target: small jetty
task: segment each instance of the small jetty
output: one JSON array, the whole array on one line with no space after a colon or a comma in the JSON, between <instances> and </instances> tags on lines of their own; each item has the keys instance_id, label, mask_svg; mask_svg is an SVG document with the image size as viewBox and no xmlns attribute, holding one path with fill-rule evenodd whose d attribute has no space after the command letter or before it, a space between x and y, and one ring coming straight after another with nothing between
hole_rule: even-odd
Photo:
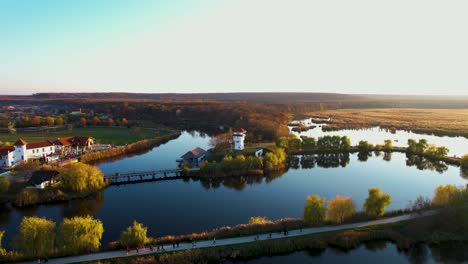
<instances>
[{"instance_id":1,"label":"small jetty","mask_svg":"<svg viewBox=\"0 0 468 264\"><path fill-rule=\"evenodd\" d=\"M166 169L164 170L158 170L137 172L123 173L117 173L110 175L105 176L106 180L110 180L112 185L147 182L156 181L168 180L181 179L185 176L182 175L182 169Z\"/></svg>"}]
</instances>

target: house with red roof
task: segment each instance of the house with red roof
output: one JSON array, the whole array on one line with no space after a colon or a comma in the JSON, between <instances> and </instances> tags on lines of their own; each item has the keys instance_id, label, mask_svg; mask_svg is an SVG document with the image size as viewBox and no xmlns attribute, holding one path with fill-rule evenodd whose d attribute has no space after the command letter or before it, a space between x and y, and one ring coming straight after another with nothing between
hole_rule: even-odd
<instances>
[{"instance_id":1,"label":"house with red roof","mask_svg":"<svg viewBox=\"0 0 468 264\"><path fill-rule=\"evenodd\" d=\"M238 128L233 131L234 150L243 150L244 148L244 141L248 131L242 128Z\"/></svg>"}]
</instances>

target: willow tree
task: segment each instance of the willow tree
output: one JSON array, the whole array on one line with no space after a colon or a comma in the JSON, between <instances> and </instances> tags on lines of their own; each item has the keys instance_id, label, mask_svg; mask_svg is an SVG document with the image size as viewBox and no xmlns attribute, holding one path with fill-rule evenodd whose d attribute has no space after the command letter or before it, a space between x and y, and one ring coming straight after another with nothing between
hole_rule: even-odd
<instances>
[{"instance_id":1,"label":"willow tree","mask_svg":"<svg viewBox=\"0 0 468 264\"><path fill-rule=\"evenodd\" d=\"M457 202L460 197L462 193L462 190L453 185L440 185L435 189L434 194L433 203L437 206L444 207L449 206Z\"/></svg>"},{"instance_id":2,"label":"willow tree","mask_svg":"<svg viewBox=\"0 0 468 264\"><path fill-rule=\"evenodd\" d=\"M10 183L7 177L5 176L0 176L0 194L8 192L10 185Z\"/></svg>"},{"instance_id":3,"label":"willow tree","mask_svg":"<svg viewBox=\"0 0 468 264\"><path fill-rule=\"evenodd\" d=\"M120 236L120 242L123 246L130 247L140 247L144 245L148 241L147 232L147 226L146 228L143 224L136 222L138 221L134 221L132 225L122 232Z\"/></svg>"},{"instance_id":4,"label":"willow tree","mask_svg":"<svg viewBox=\"0 0 468 264\"><path fill-rule=\"evenodd\" d=\"M304 208L303 219L305 223L310 224L322 224L325 219L326 212L325 203L326 199L317 195L309 195L306 199L306 203Z\"/></svg>"},{"instance_id":5,"label":"willow tree","mask_svg":"<svg viewBox=\"0 0 468 264\"><path fill-rule=\"evenodd\" d=\"M353 216L356 212L356 207L354 202L352 198L344 196L337 195L336 197L329 200L327 207L326 219L334 223L342 223L347 219Z\"/></svg>"},{"instance_id":6,"label":"willow tree","mask_svg":"<svg viewBox=\"0 0 468 264\"><path fill-rule=\"evenodd\" d=\"M94 219L90 216L81 217L65 218L61 224L58 230L57 244L58 244L60 250L67 253L76 254L87 252L98 251L101 244L101 240L104 230L102 222L99 220Z\"/></svg>"},{"instance_id":7,"label":"willow tree","mask_svg":"<svg viewBox=\"0 0 468 264\"><path fill-rule=\"evenodd\" d=\"M390 204L391 200L391 196L387 193L383 193L381 189L379 188L372 188L368 190L369 194L363 205L363 207L365 210L366 214L370 215L371 216L381 216L385 213L385 208Z\"/></svg>"},{"instance_id":8,"label":"willow tree","mask_svg":"<svg viewBox=\"0 0 468 264\"><path fill-rule=\"evenodd\" d=\"M76 192L80 192L94 190L99 190L105 186L104 175L97 167L89 165L82 163L76 163L64 169L59 173L60 183L61 181L61 187L66 190Z\"/></svg>"},{"instance_id":9,"label":"willow tree","mask_svg":"<svg viewBox=\"0 0 468 264\"><path fill-rule=\"evenodd\" d=\"M56 224L52 221L44 218L36 217L24 217L20 223L18 235L14 239L13 245L15 249L27 256L44 257L51 254L54 250L55 232Z\"/></svg>"},{"instance_id":10,"label":"willow tree","mask_svg":"<svg viewBox=\"0 0 468 264\"><path fill-rule=\"evenodd\" d=\"M0 256L4 255L6 254L6 250L2 247L2 242L3 236L5 232L6 231L1 231L0 229Z\"/></svg>"}]
</instances>

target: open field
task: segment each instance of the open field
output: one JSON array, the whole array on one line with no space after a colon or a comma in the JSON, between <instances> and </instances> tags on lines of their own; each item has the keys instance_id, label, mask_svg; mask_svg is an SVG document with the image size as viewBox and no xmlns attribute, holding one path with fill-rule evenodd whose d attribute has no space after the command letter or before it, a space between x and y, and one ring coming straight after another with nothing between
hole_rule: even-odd
<instances>
[{"instance_id":1,"label":"open field","mask_svg":"<svg viewBox=\"0 0 468 264\"><path fill-rule=\"evenodd\" d=\"M135 142L143 139L152 138L160 135L161 133L159 129L139 128L115 127L91 127L87 128L74 128L71 130L66 130L51 132L35 132L12 134L0 134L0 142L6 142L13 143L20 137L29 142L37 141L54 140L61 137L74 136L90 136L95 138L98 143L118 145L121 145Z\"/></svg>"},{"instance_id":2,"label":"open field","mask_svg":"<svg viewBox=\"0 0 468 264\"><path fill-rule=\"evenodd\" d=\"M390 129L392 128L404 130L409 130L420 133L432 133L437 135L460 136L468 137L468 109L410 109L406 108L402 109L385 108L383 109L350 109L323 111L310 113L314 115L320 114L332 117L332 123L327 127L332 130L366 128L376 126Z\"/></svg>"}]
</instances>

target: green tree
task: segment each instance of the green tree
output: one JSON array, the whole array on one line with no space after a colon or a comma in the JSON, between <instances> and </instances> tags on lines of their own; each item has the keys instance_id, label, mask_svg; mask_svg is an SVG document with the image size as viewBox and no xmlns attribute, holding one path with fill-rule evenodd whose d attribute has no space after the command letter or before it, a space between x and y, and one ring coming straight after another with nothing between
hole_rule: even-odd
<instances>
[{"instance_id":1,"label":"green tree","mask_svg":"<svg viewBox=\"0 0 468 264\"><path fill-rule=\"evenodd\" d=\"M433 203L437 206L445 207L448 206L452 205L457 202L460 197L462 190L453 185L440 185L435 189L434 193L435 193L433 200Z\"/></svg>"},{"instance_id":2,"label":"green tree","mask_svg":"<svg viewBox=\"0 0 468 264\"><path fill-rule=\"evenodd\" d=\"M15 199L15 205L20 206L32 205L38 203L39 201L39 193L37 189L32 188L28 188L26 189L22 189Z\"/></svg>"},{"instance_id":3,"label":"green tree","mask_svg":"<svg viewBox=\"0 0 468 264\"><path fill-rule=\"evenodd\" d=\"M73 254L86 253L99 250L101 238L104 231L102 221L94 219L90 216L81 217L65 218L58 229L57 243L60 249L67 253Z\"/></svg>"},{"instance_id":4,"label":"green tree","mask_svg":"<svg viewBox=\"0 0 468 264\"><path fill-rule=\"evenodd\" d=\"M304 208L303 219L305 223L310 224L322 224L325 219L326 212L325 203L326 199L321 197L317 195L309 195L306 199L306 203Z\"/></svg>"},{"instance_id":5,"label":"green tree","mask_svg":"<svg viewBox=\"0 0 468 264\"><path fill-rule=\"evenodd\" d=\"M360 142L359 140L358 146L358 150L361 152L369 152L373 147L373 145L369 143L367 142L369 141L365 141L361 140Z\"/></svg>"},{"instance_id":6,"label":"green tree","mask_svg":"<svg viewBox=\"0 0 468 264\"><path fill-rule=\"evenodd\" d=\"M56 223L45 218L33 217L24 217L20 223L18 235L14 239L14 248L22 253L27 256L44 257L51 254L54 249L55 233Z\"/></svg>"},{"instance_id":7,"label":"green tree","mask_svg":"<svg viewBox=\"0 0 468 264\"><path fill-rule=\"evenodd\" d=\"M363 209L364 208L366 213L370 216L381 216L385 213L385 209L391 202L391 197L388 193L383 193L381 189L379 188L372 188L368 190L369 194L363 205Z\"/></svg>"},{"instance_id":8,"label":"green tree","mask_svg":"<svg viewBox=\"0 0 468 264\"><path fill-rule=\"evenodd\" d=\"M82 163L76 163L62 170L59 174L60 181L61 183L61 187L65 190L76 192L80 192L94 190L99 190L105 186L104 175L97 167L89 165Z\"/></svg>"},{"instance_id":9,"label":"green tree","mask_svg":"<svg viewBox=\"0 0 468 264\"><path fill-rule=\"evenodd\" d=\"M7 177L5 176L0 176L0 194L8 192L10 185L10 183Z\"/></svg>"},{"instance_id":10,"label":"green tree","mask_svg":"<svg viewBox=\"0 0 468 264\"><path fill-rule=\"evenodd\" d=\"M142 224L135 221L134 221L132 225L122 232L120 236L120 242L123 246L130 247L140 247L144 245L148 241L147 232L147 227L146 227Z\"/></svg>"},{"instance_id":11,"label":"green tree","mask_svg":"<svg viewBox=\"0 0 468 264\"><path fill-rule=\"evenodd\" d=\"M350 138L346 137L348 136L343 136L342 138L341 136L340 143L340 149L342 150L349 151L351 147L351 143Z\"/></svg>"},{"instance_id":12,"label":"green tree","mask_svg":"<svg viewBox=\"0 0 468 264\"><path fill-rule=\"evenodd\" d=\"M408 139L407 143L408 144L407 151L407 152L412 153L416 153L417 148L416 147L417 142L413 139Z\"/></svg>"},{"instance_id":13,"label":"green tree","mask_svg":"<svg viewBox=\"0 0 468 264\"><path fill-rule=\"evenodd\" d=\"M388 139L386 140L384 140L384 144L383 149L385 151L392 151L393 149L393 144L392 140Z\"/></svg>"},{"instance_id":14,"label":"green tree","mask_svg":"<svg viewBox=\"0 0 468 264\"><path fill-rule=\"evenodd\" d=\"M334 223L342 223L348 218L352 217L356 212L356 207L354 202L352 198L338 195L336 197L329 200L327 207L326 219Z\"/></svg>"},{"instance_id":15,"label":"green tree","mask_svg":"<svg viewBox=\"0 0 468 264\"><path fill-rule=\"evenodd\" d=\"M461 162L461 167L464 168L468 168L468 154L466 154L462 157Z\"/></svg>"}]
</instances>

